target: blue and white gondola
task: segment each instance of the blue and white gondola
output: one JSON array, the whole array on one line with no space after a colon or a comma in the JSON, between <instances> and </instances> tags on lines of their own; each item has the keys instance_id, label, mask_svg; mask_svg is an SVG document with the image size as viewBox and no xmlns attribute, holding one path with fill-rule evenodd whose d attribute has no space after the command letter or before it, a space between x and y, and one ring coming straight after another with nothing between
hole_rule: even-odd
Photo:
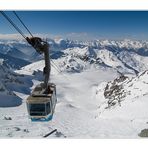
<instances>
[{"instance_id":1,"label":"blue and white gondola","mask_svg":"<svg viewBox=\"0 0 148 148\"><path fill-rule=\"evenodd\" d=\"M56 88L55 84L51 83L49 83L48 86L48 93L46 94L42 92L44 92L43 88L41 84L36 86L31 95L27 98L26 102L27 104L27 108L29 116L32 121L50 121L52 119L54 112L57 100L56 95Z\"/></svg>"}]
</instances>

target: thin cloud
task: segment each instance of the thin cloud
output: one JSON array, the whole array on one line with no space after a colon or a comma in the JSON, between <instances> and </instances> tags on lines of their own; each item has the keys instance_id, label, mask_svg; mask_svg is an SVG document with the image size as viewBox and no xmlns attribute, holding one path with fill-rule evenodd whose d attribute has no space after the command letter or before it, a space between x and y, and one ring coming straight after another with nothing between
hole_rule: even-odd
<instances>
[{"instance_id":1,"label":"thin cloud","mask_svg":"<svg viewBox=\"0 0 148 148\"><path fill-rule=\"evenodd\" d=\"M0 39L3 40L19 40L23 38L18 34L0 34Z\"/></svg>"},{"instance_id":2,"label":"thin cloud","mask_svg":"<svg viewBox=\"0 0 148 148\"><path fill-rule=\"evenodd\" d=\"M0 34L0 39L3 40L23 40L24 38L19 34ZM47 38L51 38L49 37L53 38L54 36L50 34L42 34L36 33L38 34L34 34L32 35L36 37ZM26 34L24 35L30 37L30 35Z\"/></svg>"},{"instance_id":3,"label":"thin cloud","mask_svg":"<svg viewBox=\"0 0 148 148\"><path fill-rule=\"evenodd\" d=\"M91 35L92 34L85 33L87 32L83 32L77 33L78 32L73 32L68 34L62 35L56 35L48 33L49 34L44 34L36 33L38 34L33 34L33 36L38 37L40 37L44 39L48 38L51 39L68 39L73 40L84 41L88 41L96 39L96 37ZM24 38L19 34L0 34L0 40L24 40ZM26 34L25 35L29 37L31 36L27 34Z\"/></svg>"},{"instance_id":4,"label":"thin cloud","mask_svg":"<svg viewBox=\"0 0 148 148\"><path fill-rule=\"evenodd\" d=\"M65 36L65 37L72 40L82 40L83 41L92 40L95 38L91 36L93 35L91 35L85 32L73 32L68 34Z\"/></svg>"}]
</instances>

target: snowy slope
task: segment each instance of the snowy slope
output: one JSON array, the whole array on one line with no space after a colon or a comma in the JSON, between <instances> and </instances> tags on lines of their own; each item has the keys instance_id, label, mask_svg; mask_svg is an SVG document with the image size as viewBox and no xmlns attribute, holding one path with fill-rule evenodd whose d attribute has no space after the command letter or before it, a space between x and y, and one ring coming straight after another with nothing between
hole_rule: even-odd
<instances>
[{"instance_id":1,"label":"snowy slope","mask_svg":"<svg viewBox=\"0 0 148 148\"><path fill-rule=\"evenodd\" d=\"M147 127L148 119L147 121L148 112L147 108L148 102L148 75L148 71L145 71L140 73L139 72L138 76L134 77L121 76L113 80L113 81L101 83L97 88L96 86L96 98L98 101L99 108L98 109L99 113L98 118L101 117L109 119L120 119L131 122L131 125L134 126L134 130L138 132L139 131Z\"/></svg>"},{"instance_id":2,"label":"snowy slope","mask_svg":"<svg viewBox=\"0 0 148 148\"><path fill-rule=\"evenodd\" d=\"M102 70L94 70L90 69L80 73L60 73L56 73L52 70L51 81L57 85L57 92L58 102L56 106L55 113L52 121L48 122L32 122L28 119L25 101L28 95L24 95L23 93L15 92L19 97L23 99L23 102L21 106L13 108L6 108L4 109L0 108L0 123L1 137L19 137L23 138L28 137L41 138L46 134L56 128L58 132L57 132L47 138L114 138L138 138L138 133L143 129L147 127L147 101L146 96L143 96L144 90L141 94L138 99L135 100L128 97L128 99L125 98L121 103L121 106L117 105L109 109L105 109L106 105L103 101L104 97L101 95L103 91L99 91L106 87L107 81L113 82L111 80L115 79L118 75L116 70L108 70L110 69ZM21 74L33 76L34 72L40 71L44 65L44 61L39 61L23 68L16 72ZM138 77L125 79L125 88L133 90L140 81L140 86L146 85L144 81L147 77L147 73ZM35 75L37 76L32 77L33 86L29 86L32 90L39 82L39 75ZM134 87L130 88L130 84L134 83L136 82ZM145 108L140 111L138 111L136 107ZM99 87L96 85L100 84ZM102 100L100 104L100 99ZM7 120L10 118L12 120Z\"/></svg>"},{"instance_id":3,"label":"snowy slope","mask_svg":"<svg viewBox=\"0 0 148 148\"><path fill-rule=\"evenodd\" d=\"M99 40L88 42L84 42L65 40L49 40L51 47L52 66L51 81L55 83L57 87L57 95L58 101L56 107L54 116L52 121L48 122L31 122L27 115L26 102L25 102L29 94L35 86L43 80L42 71L44 64L43 60L30 64L14 72L8 69L2 58L0 61L0 86L4 92L0 92L0 104L8 105L10 103L11 108L5 107L0 107L0 137L4 137L41 138L53 129L57 129L57 132L47 138L127 138L139 138L138 135L142 129L147 128L148 119L147 102L148 93L147 89L148 81L147 62L148 44L147 42L126 40L121 41ZM18 101L10 101L8 96L13 96L22 100L20 104L11 104ZM35 59L43 59L33 52L31 55ZM22 43L16 47L22 46L20 51L22 52L25 45ZM13 41L13 46L17 46L15 44ZM23 54L26 54L26 56L29 51ZM60 72L57 71L57 66ZM13 95L9 95L10 92ZM5 77L8 73L9 75Z\"/></svg>"},{"instance_id":4,"label":"snowy slope","mask_svg":"<svg viewBox=\"0 0 148 148\"><path fill-rule=\"evenodd\" d=\"M107 104L106 108L111 108L109 107L115 106L118 104L120 107L122 104L122 102L131 101L131 102L135 100L144 96L148 95L148 88L147 90L148 84L148 71L145 71L140 73L139 72L138 76L129 78L130 77L122 75L114 80L107 83L104 83L99 86L98 87L98 95L100 95L102 94L103 97L102 97ZM103 93L99 93L99 92L103 92Z\"/></svg>"},{"instance_id":5,"label":"snowy slope","mask_svg":"<svg viewBox=\"0 0 148 148\"><path fill-rule=\"evenodd\" d=\"M20 47L24 46L22 45L24 44L19 44L19 48L16 48L17 46L16 47L14 43L16 42L11 42L13 41L9 42L0 42L0 53L2 53L6 55L6 54L10 56L22 59L27 59L27 57L20 49Z\"/></svg>"},{"instance_id":6,"label":"snowy slope","mask_svg":"<svg viewBox=\"0 0 148 148\"><path fill-rule=\"evenodd\" d=\"M56 83L57 87L57 92L58 102L56 108L55 114L52 122L44 123L34 123L29 120L27 114L25 101L28 96L21 93L15 93L23 99L23 104L19 107L7 109L0 109L1 114L0 117L0 121L1 137L36 137L40 138L47 133L56 128L59 132L55 134L48 138L55 137L59 137L63 138L65 137L69 138L73 137L77 138L82 137L86 138L95 137L99 134L94 132L100 126L96 120L94 111L97 107L97 105L93 98L93 89L94 85L97 85L96 80L101 82L104 80L110 80L116 77L116 72L111 70L106 73L106 71L100 70L94 72L90 71L80 73L70 74L56 74L51 76L51 81ZM26 73L32 75L30 68L33 70L38 71L37 63L35 63L23 68L20 73ZM32 81L35 85L40 82L34 78ZM12 120L8 121L3 118L6 117L11 117ZM40 63L39 70L41 65L43 68L43 63ZM85 83L80 83L83 81ZM39 66L39 62L38 63Z\"/></svg>"},{"instance_id":7,"label":"snowy slope","mask_svg":"<svg viewBox=\"0 0 148 148\"><path fill-rule=\"evenodd\" d=\"M13 107L18 106L22 104L22 98L21 98L15 94L15 91L18 92L26 94L29 94L30 92L30 88L28 87L32 86L32 81L31 81L33 76L24 75L18 74L13 71L9 67L5 62L5 60L4 59L0 59L0 107Z\"/></svg>"},{"instance_id":8,"label":"snowy slope","mask_svg":"<svg viewBox=\"0 0 148 148\"><path fill-rule=\"evenodd\" d=\"M0 107L9 107L16 106L20 105L22 101L21 102L21 98L17 97L13 92L12 90L8 88L8 86L11 82L13 84L16 83L16 84L21 82L16 78L18 76L14 74L16 73L11 72L8 68L7 65L6 66L3 62L3 59L0 59L0 79L1 77L0 82Z\"/></svg>"},{"instance_id":9,"label":"snowy slope","mask_svg":"<svg viewBox=\"0 0 148 148\"><path fill-rule=\"evenodd\" d=\"M4 64L5 63L10 67L8 68L15 69L19 69L24 66L30 64L30 62L19 58L14 57L0 53L0 58L4 60Z\"/></svg>"}]
</instances>

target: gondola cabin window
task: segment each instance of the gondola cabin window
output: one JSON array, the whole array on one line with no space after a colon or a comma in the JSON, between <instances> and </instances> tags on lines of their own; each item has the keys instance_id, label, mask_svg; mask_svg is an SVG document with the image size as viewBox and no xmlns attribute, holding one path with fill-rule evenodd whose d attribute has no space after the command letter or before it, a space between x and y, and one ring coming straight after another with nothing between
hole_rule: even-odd
<instances>
[{"instance_id":1,"label":"gondola cabin window","mask_svg":"<svg viewBox=\"0 0 148 148\"><path fill-rule=\"evenodd\" d=\"M51 113L51 106L49 101L46 105L46 113L47 115Z\"/></svg>"},{"instance_id":2,"label":"gondola cabin window","mask_svg":"<svg viewBox=\"0 0 148 148\"><path fill-rule=\"evenodd\" d=\"M30 115L33 116L45 116L45 104L31 104L29 105L30 109Z\"/></svg>"}]
</instances>

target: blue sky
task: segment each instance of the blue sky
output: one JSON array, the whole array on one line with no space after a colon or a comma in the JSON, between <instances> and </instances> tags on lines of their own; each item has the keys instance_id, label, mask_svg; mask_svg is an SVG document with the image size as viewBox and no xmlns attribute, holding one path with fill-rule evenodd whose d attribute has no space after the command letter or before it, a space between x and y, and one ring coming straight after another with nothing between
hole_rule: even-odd
<instances>
[{"instance_id":1,"label":"blue sky","mask_svg":"<svg viewBox=\"0 0 148 148\"><path fill-rule=\"evenodd\" d=\"M81 38L86 39L104 38L111 39L121 39L125 38L142 39L148 39L148 11L16 11L17 13L28 27L31 31L32 33L49 34L53 35L54 36L61 36L66 38L70 38L81 39ZM12 34L17 33L9 23L0 15L0 34ZM16 19L11 11L4 11L17 23L20 27L20 25L17 19ZM24 29L23 30L25 33Z\"/></svg>"}]
</instances>

